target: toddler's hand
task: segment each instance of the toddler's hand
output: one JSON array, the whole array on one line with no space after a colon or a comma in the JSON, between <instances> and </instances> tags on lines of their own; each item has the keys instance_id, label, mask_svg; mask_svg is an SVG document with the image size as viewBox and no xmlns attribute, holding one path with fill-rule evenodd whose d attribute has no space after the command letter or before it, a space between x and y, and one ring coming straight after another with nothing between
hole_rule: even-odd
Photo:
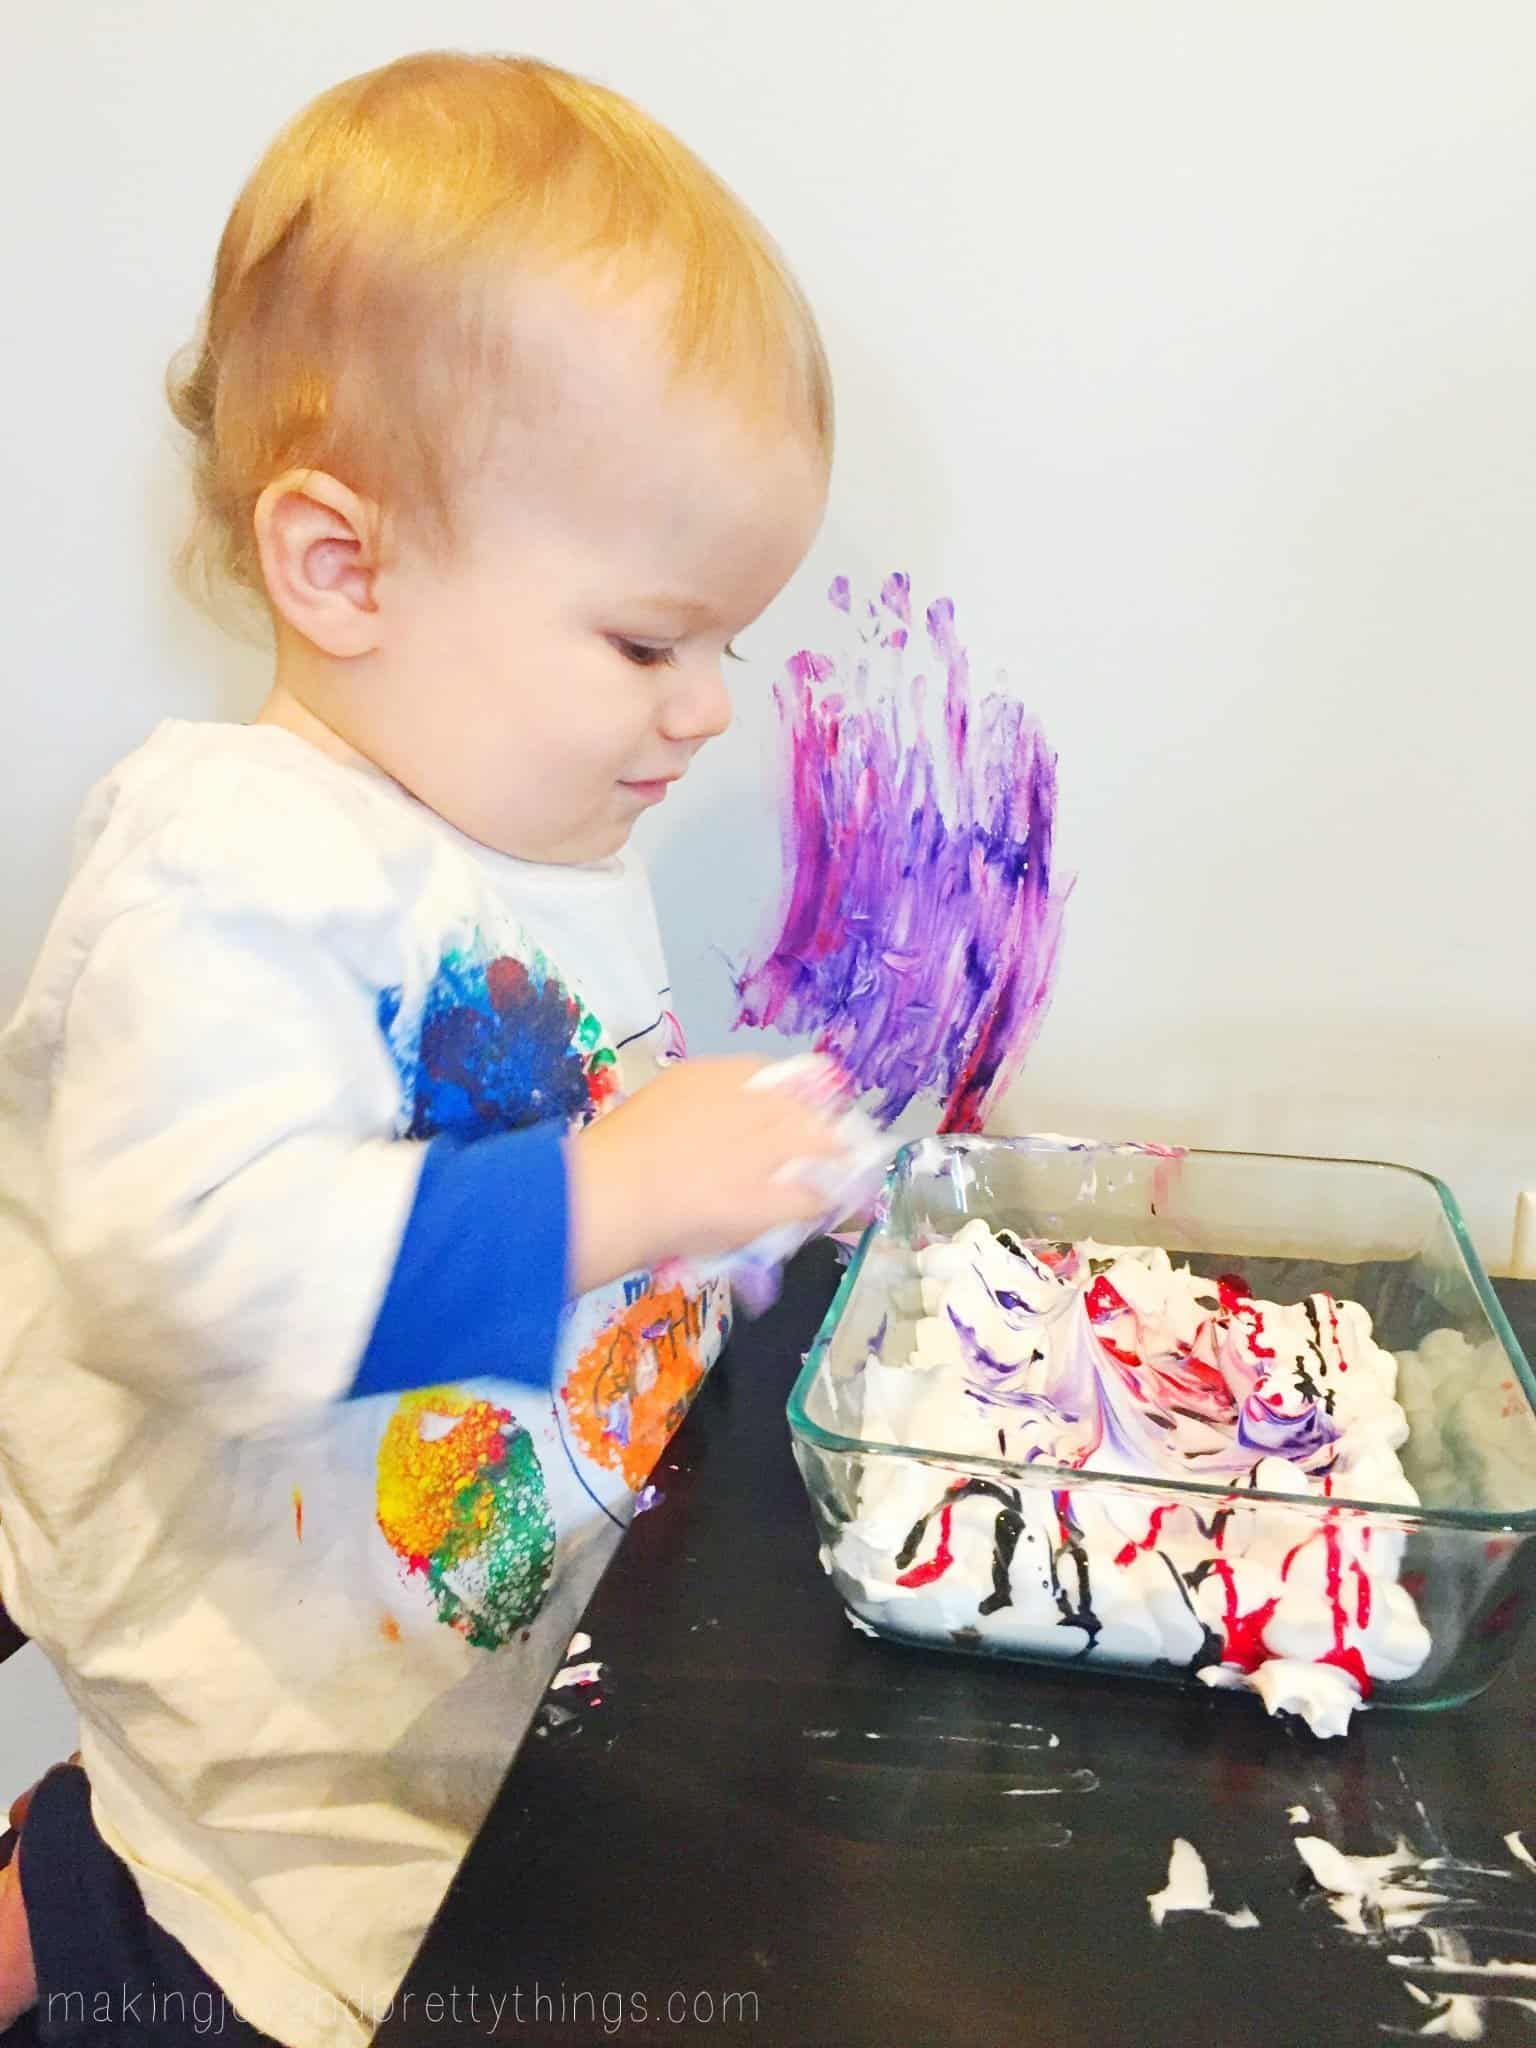
<instances>
[{"instance_id":1,"label":"toddler's hand","mask_svg":"<svg viewBox=\"0 0 1536 2048\"><path fill-rule=\"evenodd\" d=\"M742 1247L777 1225L815 1222L826 1208L826 1198L788 1171L796 1160L835 1158L844 1149L834 1126L835 1104L815 1101L816 1090L788 1085L753 1089L746 1084L770 1063L748 1057L697 1059L669 1069L573 1140L569 1152L572 1247L571 1292L576 1293L670 1258L711 1258Z\"/></svg>"}]
</instances>

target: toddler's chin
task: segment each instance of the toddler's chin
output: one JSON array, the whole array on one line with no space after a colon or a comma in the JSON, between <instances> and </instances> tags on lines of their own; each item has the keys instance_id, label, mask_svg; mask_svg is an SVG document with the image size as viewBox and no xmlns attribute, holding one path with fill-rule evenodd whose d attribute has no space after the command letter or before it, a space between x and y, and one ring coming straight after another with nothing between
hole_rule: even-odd
<instances>
[{"instance_id":1,"label":"toddler's chin","mask_svg":"<svg viewBox=\"0 0 1536 2048\"><path fill-rule=\"evenodd\" d=\"M517 819L496 821L477 830L449 816L446 821L491 850L511 858L535 864L569 866L585 865L607 859L621 851L630 839L635 819L611 817L588 821L565 834L547 833L533 836L519 830Z\"/></svg>"}]
</instances>

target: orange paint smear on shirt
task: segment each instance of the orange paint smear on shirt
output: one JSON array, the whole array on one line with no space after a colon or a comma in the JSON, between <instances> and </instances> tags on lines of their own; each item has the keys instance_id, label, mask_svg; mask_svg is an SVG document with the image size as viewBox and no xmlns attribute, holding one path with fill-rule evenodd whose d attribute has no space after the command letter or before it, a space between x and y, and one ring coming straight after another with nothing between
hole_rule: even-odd
<instances>
[{"instance_id":1,"label":"orange paint smear on shirt","mask_svg":"<svg viewBox=\"0 0 1536 2048\"><path fill-rule=\"evenodd\" d=\"M681 1421L704 1373L700 1342L704 1322L701 1296L678 1286L649 1291L616 1315L583 1353L560 1391L581 1446L596 1463L620 1473L631 1490L641 1488L670 1436Z\"/></svg>"}]
</instances>

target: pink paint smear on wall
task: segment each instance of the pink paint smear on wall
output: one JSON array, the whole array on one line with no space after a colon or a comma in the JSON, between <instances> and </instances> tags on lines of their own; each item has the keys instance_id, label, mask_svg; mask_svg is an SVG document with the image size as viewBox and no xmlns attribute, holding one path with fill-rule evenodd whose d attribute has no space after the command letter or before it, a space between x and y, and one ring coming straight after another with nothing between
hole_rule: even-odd
<instances>
[{"instance_id":1,"label":"pink paint smear on wall","mask_svg":"<svg viewBox=\"0 0 1536 2048\"><path fill-rule=\"evenodd\" d=\"M1070 881L1053 872L1057 760L1020 700L1000 691L975 698L950 599L938 598L925 613L926 641L943 679L937 726L930 727L929 679L908 674L911 604L909 578L894 573L858 616L857 649L844 659L805 650L792 656L776 694L790 758L783 821L784 886L775 936L737 978L738 1025L804 1036L843 1063L880 1121L890 1123L921 1093L940 1098L942 1131L977 1131L1028 1055L1050 1002ZM840 576L828 592L834 608L854 619L849 582Z\"/></svg>"}]
</instances>

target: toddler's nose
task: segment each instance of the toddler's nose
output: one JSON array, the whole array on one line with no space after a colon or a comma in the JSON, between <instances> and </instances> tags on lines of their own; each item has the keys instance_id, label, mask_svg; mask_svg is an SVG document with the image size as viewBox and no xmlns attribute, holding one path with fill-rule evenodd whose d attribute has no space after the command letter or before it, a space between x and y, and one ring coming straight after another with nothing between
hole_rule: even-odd
<instances>
[{"instance_id":1,"label":"toddler's nose","mask_svg":"<svg viewBox=\"0 0 1536 2048\"><path fill-rule=\"evenodd\" d=\"M682 743L701 744L723 732L730 723L732 712L731 702L718 666L711 664L691 672L681 670L663 708L662 731L667 739Z\"/></svg>"}]
</instances>

